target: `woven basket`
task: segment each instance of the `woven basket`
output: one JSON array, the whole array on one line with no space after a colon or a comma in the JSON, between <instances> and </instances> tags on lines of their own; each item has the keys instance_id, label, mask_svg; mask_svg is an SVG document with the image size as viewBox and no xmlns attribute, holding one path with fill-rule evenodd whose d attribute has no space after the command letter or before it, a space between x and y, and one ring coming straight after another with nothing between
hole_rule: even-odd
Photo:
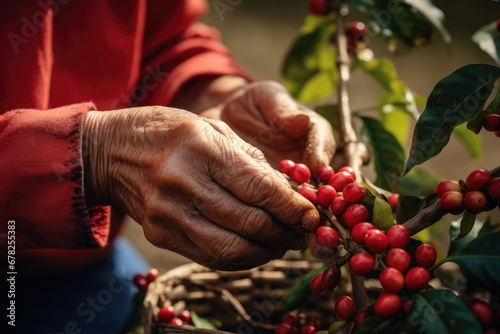
<instances>
[{"instance_id":1,"label":"woven basket","mask_svg":"<svg viewBox=\"0 0 500 334\"><path fill-rule=\"evenodd\" d=\"M143 314L143 322L146 334L169 333L274 333L274 328L281 320L284 313L284 296L287 290L302 276L321 265L301 260L275 260L263 266L245 271L229 272L213 271L196 264L190 264L184 265L168 272L150 284L144 303ZM184 309L196 312L200 317L214 317L222 323L222 327L217 331L186 326L178 327L158 321L157 316L160 307L171 305L179 312ZM320 318L326 325L334 321L333 302L331 294L310 295L306 302L298 310L310 316ZM346 289L338 287L340 293Z\"/></svg>"}]
</instances>

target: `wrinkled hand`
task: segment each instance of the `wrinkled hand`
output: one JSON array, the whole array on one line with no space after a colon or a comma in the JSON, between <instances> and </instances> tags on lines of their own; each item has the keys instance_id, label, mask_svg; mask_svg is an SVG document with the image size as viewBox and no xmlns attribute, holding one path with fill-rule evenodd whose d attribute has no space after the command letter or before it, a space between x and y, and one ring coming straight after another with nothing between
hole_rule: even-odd
<instances>
[{"instance_id":1,"label":"wrinkled hand","mask_svg":"<svg viewBox=\"0 0 500 334\"><path fill-rule=\"evenodd\" d=\"M210 268L229 270L237 270L256 266L281 257L289 248L298 249L304 244L304 232L314 230L319 223L318 213L310 203L291 189L286 180L265 161L260 151L242 140L223 122L206 119L182 110L162 107L146 107L105 112L88 112L84 125L84 168L90 194L97 203L110 204L128 214L142 225L146 238L156 246L172 250Z\"/></svg>"},{"instance_id":2,"label":"wrinkled hand","mask_svg":"<svg viewBox=\"0 0 500 334\"><path fill-rule=\"evenodd\" d=\"M250 84L239 90L220 105L216 107L203 112L203 116L222 120L226 123L244 140L261 150L271 165L275 168L282 159L291 159L298 162L302 162L309 166L314 175L320 166L328 165L335 151L335 143L329 122L318 114L298 103L291 97L283 86L275 82L263 81Z\"/></svg>"}]
</instances>

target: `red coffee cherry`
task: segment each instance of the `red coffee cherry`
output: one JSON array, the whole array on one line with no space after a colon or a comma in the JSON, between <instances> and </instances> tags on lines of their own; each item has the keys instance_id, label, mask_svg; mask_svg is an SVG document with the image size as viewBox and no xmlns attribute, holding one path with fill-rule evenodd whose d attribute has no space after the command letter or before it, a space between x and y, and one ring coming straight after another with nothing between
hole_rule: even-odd
<instances>
[{"instance_id":1,"label":"red coffee cherry","mask_svg":"<svg viewBox=\"0 0 500 334\"><path fill-rule=\"evenodd\" d=\"M387 248L388 244L387 238L385 234L382 230L376 229L370 229L366 234L364 238L364 243L367 248L372 252L376 254L384 252Z\"/></svg>"},{"instance_id":2,"label":"red coffee cherry","mask_svg":"<svg viewBox=\"0 0 500 334\"><path fill-rule=\"evenodd\" d=\"M490 197L494 200L496 201L500 201L500 177L498 177L493 179L492 179L487 189L487 192Z\"/></svg>"},{"instance_id":3,"label":"red coffee cherry","mask_svg":"<svg viewBox=\"0 0 500 334\"><path fill-rule=\"evenodd\" d=\"M330 207L330 209L334 215L338 217L342 216L345 212L348 206L349 206L347 202L344 198L343 196L339 196L335 198L334 199Z\"/></svg>"},{"instance_id":4,"label":"red coffee cherry","mask_svg":"<svg viewBox=\"0 0 500 334\"><path fill-rule=\"evenodd\" d=\"M391 207L392 212L396 212L397 208L398 200L399 202L399 197L400 195L396 193L394 193L388 196L388 202Z\"/></svg>"},{"instance_id":5,"label":"red coffee cherry","mask_svg":"<svg viewBox=\"0 0 500 334\"><path fill-rule=\"evenodd\" d=\"M309 0L309 6L308 4L309 11L311 14L320 16L325 15L328 13L328 4L326 0Z\"/></svg>"},{"instance_id":6,"label":"red coffee cherry","mask_svg":"<svg viewBox=\"0 0 500 334\"><path fill-rule=\"evenodd\" d=\"M322 285L322 273L321 273L314 275L310 282L310 287L312 292L316 294L318 294L324 291L324 289Z\"/></svg>"},{"instance_id":7,"label":"red coffee cherry","mask_svg":"<svg viewBox=\"0 0 500 334\"><path fill-rule=\"evenodd\" d=\"M414 256L416 263L420 266L427 269L428 268L432 267L435 263L437 257L437 253L436 250L432 245L428 244L421 244L416 248Z\"/></svg>"},{"instance_id":8,"label":"red coffee cherry","mask_svg":"<svg viewBox=\"0 0 500 334\"><path fill-rule=\"evenodd\" d=\"M415 292L419 291L425 288L430 280L430 274L425 268L421 267L413 267L406 273L405 278L405 284L406 288L410 291Z\"/></svg>"},{"instance_id":9,"label":"red coffee cherry","mask_svg":"<svg viewBox=\"0 0 500 334\"><path fill-rule=\"evenodd\" d=\"M354 301L350 296L345 295L338 297L335 302L334 307L335 311L340 319L345 320L347 321L352 319L354 316L356 312L356 305Z\"/></svg>"},{"instance_id":10,"label":"red coffee cherry","mask_svg":"<svg viewBox=\"0 0 500 334\"><path fill-rule=\"evenodd\" d=\"M306 186L302 186L296 191L300 194L305 198L310 201L313 205L317 205L317 196L316 194L310 187Z\"/></svg>"},{"instance_id":11,"label":"red coffee cherry","mask_svg":"<svg viewBox=\"0 0 500 334\"><path fill-rule=\"evenodd\" d=\"M468 301L467 300L467 305L476 316L481 324L485 327L489 325L491 322L493 318L493 314L490 305L486 301L479 299L475 298Z\"/></svg>"},{"instance_id":12,"label":"red coffee cherry","mask_svg":"<svg viewBox=\"0 0 500 334\"><path fill-rule=\"evenodd\" d=\"M275 334L289 334L292 328L293 327L288 324L284 323L279 323L275 328Z\"/></svg>"},{"instance_id":13,"label":"red coffee cherry","mask_svg":"<svg viewBox=\"0 0 500 334\"><path fill-rule=\"evenodd\" d=\"M397 314L401 308L402 304L401 299L398 294L390 293L386 293L378 297L374 305L374 313L381 317L388 318L393 316Z\"/></svg>"},{"instance_id":14,"label":"red coffee cherry","mask_svg":"<svg viewBox=\"0 0 500 334\"><path fill-rule=\"evenodd\" d=\"M317 199L318 206L319 205L324 208L328 208L332 203L333 201L337 196L337 194L335 189L329 185L323 185L318 188L316 195Z\"/></svg>"},{"instance_id":15,"label":"red coffee cherry","mask_svg":"<svg viewBox=\"0 0 500 334\"><path fill-rule=\"evenodd\" d=\"M174 317L176 318L171 319L169 323L170 324L176 326L183 326L184 324L184 323L180 318Z\"/></svg>"},{"instance_id":16,"label":"red coffee cherry","mask_svg":"<svg viewBox=\"0 0 500 334\"><path fill-rule=\"evenodd\" d=\"M322 274L321 283L324 289L329 290L330 290L334 289L337 285L340 279L340 274L341 274L340 270L336 265L332 265L324 270Z\"/></svg>"},{"instance_id":17,"label":"red coffee cherry","mask_svg":"<svg viewBox=\"0 0 500 334\"><path fill-rule=\"evenodd\" d=\"M291 168L289 177L295 182L299 184L306 183L304 182L309 182L311 175L309 168L304 164L301 163L297 163Z\"/></svg>"},{"instance_id":18,"label":"red coffee cherry","mask_svg":"<svg viewBox=\"0 0 500 334\"><path fill-rule=\"evenodd\" d=\"M317 332L317 328L311 325L304 325L301 330L301 334L313 334Z\"/></svg>"},{"instance_id":19,"label":"red coffee cherry","mask_svg":"<svg viewBox=\"0 0 500 334\"><path fill-rule=\"evenodd\" d=\"M316 229L315 234L316 239L318 244L324 247L331 248L335 247L338 245L340 238L338 232L333 228L329 226L321 226Z\"/></svg>"},{"instance_id":20,"label":"red coffee cherry","mask_svg":"<svg viewBox=\"0 0 500 334\"><path fill-rule=\"evenodd\" d=\"M445 193L449 191L454 191L461 192L462 190L460 185L457 181L449 179L439 182L439 183L436 188L436 192L439 197L440 197Z\"/></svg>"},{"instance_id":21,"label":"red coffee cherry","mask_svg":"<svg viewBox=\"0 0 500 334\"><path fill-rule=\"evenodd\" d=\"M368 217L368 211L364 205L357 203L359 204L352 204L348 206L342 217L344 224L347 228L352 228L358 223L366 221Z\"/></svg>"},{"instance_id":22,"label":"red coffee cherry","mask_svg":"<svg viewBox=\"0 0 500 334\"><path fill-rule=\"evenodd\" d=\"M158 320L161 321L169 323L170 321L176 317L175 311L173 307L171 306L165 306L167 307L162 307L159 311L158 316Z\"/></svg>"},{"instance_id":23,"label":"red coffee cherry","mask_svg":"<svg viewBox=\"0 0 500 334\"><path fill-rule=\"evenodd\" d=\"M357 243L362 244L364 243L364 238L367 232L372 229L375 229L375 226L373 224L366 222L362 222L357 224L352 228L351 235L352 239Z\"/></svg>"},{"instance_id":24,"label":"red coffee cherry","mask_svg":"<svg viewBox=\"0 0 500 334\"><path fill-rule=\"evenodd\" d=\"M396 293L403 289L404 285L404 277L401 271L391 267L387 267L381 272L379 276L379 280L384 290L389 293Z\"/></svg>"},{"instance_id":25,"label":"red coffee cherry","mask_svg":"<svg viewBox=\"0 0 500 334\"><path fill-rule=\"evenodd\" d=\"M141 291L147 291L147 290L149 283L147 280L145 275L141 274L136 274L135 276L134 274L133 281L134 285Z\"/></svg>"},{"instance_id":26,"label":"red coffee cherry","mask_svg":"<svg viewBox=\"0 0 500 334\"><path fill-rule=\"evenodd\" d=\"M354 318L354 322L357 327L360 327L365 314L367 309L365 308L360 308L356 313Z\"/></svg>"},{"instance_id":27,"label":"red coffee cherry","mask_svg":"<svg viewBox=\"0 0 500 334\"><path fill-rule=\"evenodd\" d=\"M328 182L333 175L334 175L334 171L332 167L330 166L321 166L318 170L318 181L324 184L328 184Z\"/></svg>"},{"instance_id":28,"label":"red coffee cherry","mask_svg":"<svg viewBox=\"0 0 500 334\"><path fill-rule=\"evenodd\" d=\"M353 180L356 180L356 174L353 168L349 166L345 166L341 167L338 171L338 172L342 172L345 171L352 175Z\"/></svg>"},{"instance_id":29,"label":"red coffee cherry","mask_svg":"<svg viewBox=\"0 0 500 334\"><path fill-rule=\"evenodd\" d=\"M409 299L403 302L403 309L404 313L408 313L410 311L412 303L412 301L413 300Z\"/></svg>"},{"instance_id":30,"label":"red coffee cherry","mask_svg":"<svg viewBox=\"0 0 500 334\"><path fill-rule=\"evenodd\" d=\"M448 191L441 196L440 205L441 208L446 212L448 212L454 214L459 214L464 211L464 206L463 202L464 200L464 196L461 192L455 191Z\"/></svg>"},{"instance_id":31,"label":"red coffee cherry","mask_svg":"<svg viewBox=\"0 0 500 334\"><path fill-rule=\"evenodd\" d=\"M372 254L366 253L359 253L354 255L354 256L350 258L349 263L350 270L353 274L360 275L366 275L372 272L373 268L375 264L375 258Z\"/></svg>"},{"instance_id":32,"label":"red coffee cherry","mask_svg":"<svg viewBox=\"0 0 500 334\"><path fill-rule=\"evenodd\" d=\"M491 176L489 172L487 170L483 169L478 169L471 172L466 179L465 183L468 190L471 191L476 190L480 190L487 187L491 180Z\"/></svg>"},{"instance_id":33,"label":"red coffee cherry","mask_svg":"<svg viewBox=\"0 0 500 334\"><path fill-rule=\"evenodd\" d=\"M286 159L279 162L278 169L281 173L287 174L285 175L290 175L290 172L293 167L295 164L292 160Z\"/></svg>"},{"instance_id":34,"label":"red coffee cherry","mask_svg":"<svg viewBox=\"0 0 500 334\"><path fill-rule=\"evenodd\" d=\"M179 313L178 318L182 320L185 323L191 323L192 318L191 315L190 311L185 309Z\"/></svg>"},{"instance_id":35,"label":"red coffee cherry","mask_svg":"<svg viewBox=\"0 0 500 334\"><path fill-rule=\"evenodd\" d=\"M366 41L367 35L366 31L365 24L361 22L351 22L347 25L346 32L346 36L348 37L349 41L353 43L357 43Z\"/></svg>"},{"instance_id":36,"label":"red coffee cherry","mask_svg":"<svg viewBox=\"0 0 500 334\"><path fill-rule=\"evenodd\" d=\"M154 281L155 279L159 277L159 271L155 268L151 268L147 273L145 279L146 277L147 282L150 283Z\"/></svg>"},{"instance_id":37,"label":"red coffee cherry","mask_svg":"<svg viewBox=\"0 0 500 334\"><path fill-rule=\"evenodd\" d=\"M285 323L290 325L291 326L298 326L300 322L299 316L297 312L289 312L285 314L282 319L282 323Z\"/></svg>"},{"instance_id":38,"label":"red coffee cherry","mask_svg":"<svg viewBox=\"0 0 500 334\"><path fill-rule=\"evenodd\" d=\"M317 329L321 329L322 325L321 320L315 317L312 317L308 319L307 318L306 325L311 326L312 326Z\"/></svg>"},{"instance_id":39,"label":"red coffee cherry","mask_svg":"<svg viewBox=\"0 0 500 334\"><path fill-rule=\"evenodd\" d=\"M473 214L477 214L485 210L485 209L487 205L487 199L485 195L480 191L470 191L468 192L467 192L464 198L464 206L467 211Z\"/></svg>"},{"instance_id":40,"label":"red coffee cherry","mask_svg":"<svg viewBox=\"0 0 500 334\"><path fill-rule=\"evenodd\" d=\"M391 248L387 253L386 259L386 263L387 267L395 268L396 269L403 273L406 273L410 266L411 260L410 254L405 250L401 248Z\"/></svg>"},{"instance_id":41,"label":"red coffee cherry","mask_svg":"<svg viewBox=\"0 0 500 334\"><path fill-rule=\"evenodd\" d=\"M337 190L337 191L342 192L345 186L349 184L354 182L354 180L352 176L349 172L343 171L339 171L331 177L328 183L330 185Z\"/></svg>"},{"instance_id":42,"label":"red coffee cherry","mask_svg":"<svg viewBox=\"0 0 500 334\"><path fill-rule=\"evenodd\" d=\"M500 115L496 114L490 114L483 119L483 126L486 131L493 132L500 130Z\"/></svg>"},{"instance_id":43,"label":"red coffee cherry","mask_svg":"<svg viewBox=\"0 0 500 334\"><path fill-rule=\"evenodd\" d=\"M354 183L350 183L345 186L343 190L343 196L345 199L349 204L360 203L365 197L367 193L366 189L363 185Z\"/></svg>"},{"instance_id":44,"label":"red coffee cherry","mask_svg":"<svg viewBox=\"0 0 500 334\"><path fill-rule=\"evenodd\" d=\"M409 243L410 237L410 233L408 229L404 226L402 225L393 225L386 233L386 235L388 243L388 247L391 248L404 248Z\"/></svg>"}]
</instances>

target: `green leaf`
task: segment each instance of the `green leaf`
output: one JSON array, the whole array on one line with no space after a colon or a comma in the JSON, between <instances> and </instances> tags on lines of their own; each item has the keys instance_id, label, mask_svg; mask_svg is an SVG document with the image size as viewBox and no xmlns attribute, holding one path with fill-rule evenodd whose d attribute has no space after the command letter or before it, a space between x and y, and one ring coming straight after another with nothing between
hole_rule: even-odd
<instances>
[{"instance_id":1,"label":"green leaf","mask_svg":"<svg viewBox=\"0 0 500 334\"><path fill-rule=\"evenodd\" d=\"M204 317L202 317L197 314L193 311L191 311L191 316L194 326L198 328L208 329L213 330L217 330L217 327L220 327L220 321L214 318Z\"/></svg>"},{"instance_id":2,"label":"green leaf","mask_svg":"<svg viewBox=\"0 0 500 334\"><path fill-rule=\"evenodd\" d=\"M397 193L407 195L412 195L422 197L428 196L436 191L437 184L440 182L440 179L430 171L420 168L413 168L410 172L400 179L400 182L397 188Z\"/></svg>"},{"instance_id":3,"label":"green leaf","mask_svg":"<svg viewBox=\"0 0 500 334\"><path fill-rule=\"evenodd\" d=\"M394 218L391 207L388 202L378 197L375 197L373 212L372 223L379 229L386 231L392 226L394 225Z\"/></svg>"},{"instance_id":4,"label":"green leaf","mask_svg":"<svg viewBox=\"0 0 500 334\"><path fill-rule=\"evenodd\" d=\"M375 185L391 191L395 190L402 173L404 162L404 153L403 149L393 134L387 131L378 120L369 117L359 116L363 123L362 136L371 149L373 155L375 170L377 174Z\"/></svg>"},{"instance_id":5,"label":"green leaf","mask_svg":"<svg viewBox=\"0 0 500 334\"><path fill-rule=\"evenodd\" d=\"M485 109L480 112L471 120L467 124L467 128L477 134L482 130L483 126L483 119L488 115L496 113L500 108L500 91L499 86L497 81L494 88L494 96L492 100Z\"/></svg>"},{"instance_id":6,"label":"green leaf","mask_svg":"<svg viewBox=\"0 0 500 334\"><path fill-rule=\"evenodd\" d=\"M500 35L497 30L497 22L495 21L482 27L472 35L473 42L477 44L479 48L489 55L497 64L500 64Z\"/></svg>"},{"instance_id":7,"label":"green leaf","mask_svg":"<svg viewBox=\"0 0 500 334\"><path fill-rule=\"evenodd\" d=\"M386 104L381 107L382 113L382 123L384 127L388 131L394 135L400 145L404 147L408 138L410 127L410 120L408 114L398 105L390 104Z\"/></svg>"},{"instance_id":8,"label":"green leaf","mask_svg":"<svg viewBox=\"0 0 500 334\"><path fill-rule=\"evenodd\" d=\"M469 285L482 287L496 294L500 293L500 232L493 232L479 236L464 247L456 250L449 256L438 263L433 267L437 267L445 262L451 261L457 263L462 273L466 278Z\"/></svg>"},{"instance_id":9,"label":"green leaf","mask_svg":"<svg viewBox=\"0 0 500 334\"><path fill-rule=\"evenodd\" d=\"M425 208L436 202L438 198L436 194L434 193L422 199L418 197L414 196L406 195L400 195L398 200L398 204L396 212L396 221L401 224L404 223L415 216L419 212Z\"/></svg>"},{"instance_id":10,"label":"green leaf","mask_svg":"<svg viewBox=\"0 0 500 334\"><path fill-rule=\"evenodd\" d=\"M429 290L421 293L416 293L413 295L411 307L407 317L407 322L410 333L428 334L443 333L458 334L481 333L482 331L480 324L475 316L462 299L458 298L451 290Z\"/></svg>"},{"instance_id":11,"label":"green leaf","mask_svg":"<svg viewBox=\"0 0 500 334\"><path fill-rule=\"evenodd\" d=\"M283 81L285 86L293 96L303 103L310 103L317 99L324 98L330 95L337 80L337 72L335 63L336 57L335 49L329 41L335 30L335 26L332 17L308 15L306 20L298 36L287 55L282 69Z\"/></svg>"},{"instance_id":12,"label":"green leaf","mask_svg":"<svg viewBox=\"0 0 500 334\"><path fill-rule=\"evenodd\" d=\"M462 219L460 223L460 232L456 239L460 239L468 235L471 231L476 221L476 215L465 211L463 215Z\"/></svg>"},{"instance_id":13,"label":"green leaf","mask_svg":"<svg viewBox=\"0 0 500 334\"><path fill-rule=\"evenodd\" d=\"M335 333L342 327L346 324L346 321L342 320L340 320L333 323L329 326L328 332L329 334L333 334Z\"/></svg>"},{"instance_id":14,"label":"green leaf","mask_svg":"<svg viewBox=\"0 0 500 334\"><path fill-rule=\"evenodd\" d=\"M459 239L457 238L461 231L461 225L462 217L451 222L449 230L450 244L448 252L448 256L453 254L460 249L464 248L478 236L480 231L484 225L484 224L478 221L473 226L470 232L464 237Z\"/></svg>"},{"instance_id":15,"label":"green leaf","mask_svg":"<svg viewBox=\"0 0 500 334\"><path fill-rule=\"evenodd\" d=\"M288 289L285 295L285 310L292 310L296 308L305 302L305 301L312 293L310 286L310 280L317 274L323 271L329 265L326 263L318 269L312 270L302 277L295 282L293 286Z\"/></svg>"},{"instance_id":16,"label":"green leaf","mask_svg":"<svg viewBox=\"0 0 500 334\"><path fill-rule=\"evenodd\" d=\"M415 127L409 158L406 164L405 174L415 166L437 155L449 141L452 132L455 127L474 118L475 115L481 111L486 101L491 94L495 80L500 79L500 67L484 64L475 64L462 67L438 82L429 96L425 110L421 115Z\"/></svg>"},{"instance_id":17,"label":"green leaf","mask_svg":"<svg viewBox=\"0 0 500 334\"><path fill-rule=\"evenodd\" d=\"M482 158L482 142L481 137L476 135L466 127L465 123L458 126L454 129L453 133L457 139L461 142L468 152L472 158L479 160L483 159Z\"/></svg>"},{"instance_id":18,"label":"green leaf","mask_svg":"<svg viewBox=\"0 0 500 334\"><path fill-rule=\"evenodd\" d=\"M355 333L360 334L381 334L400 333L397 329L399 322L400 324L402 319L396 317L392 317L388 319L380 317L374 314L373 305L368 306L365 314L361 323L361 325Z\"/></svg>"}]
</instances>

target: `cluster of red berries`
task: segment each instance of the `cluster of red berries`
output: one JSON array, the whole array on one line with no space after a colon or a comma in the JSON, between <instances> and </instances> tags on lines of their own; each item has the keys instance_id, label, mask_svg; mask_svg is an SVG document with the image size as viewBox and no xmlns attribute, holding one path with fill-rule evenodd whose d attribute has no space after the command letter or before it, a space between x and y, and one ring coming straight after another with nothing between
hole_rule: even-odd
<instances>
[{"instance_id":1,"label":"cluster of red berries","mask_svg":"<svg viewBox=\"0 0 500 334\"><path fill-rule=\"evenodd\" d=\"M178 313L177 314L173 306L164 306L159 310L158 315L158 320L162 322L177 326L182 326L186 324L191 324L192 322L191 312L185 309Z\"/></svg>"},{"instance_id":2,"label":"cluster of red berries","mask_svg":"<svg viewBox=\"0 0 500 334\"><path fill-rule=\"evenodd\" d=\"M436 189L436 193L440 198L440 207L446 212L454 214L460 214L465 210L472 214L476 214L484 211L488 211L496 207L500 201L500 177L491 179L491 175L486 169L478 169L471 172L467 177L465 182L452 180L444 180L439 183Z\"/></svg>"},{"instance_id":3,"label":"cluster of red berries","mask_svg":"<svg viewBox=\"0 0 500 334\"><path fill-rule=\"evenodd\" d=\"M326 0L309 0L308 7L310 13L314 15L322 16L328 14L329 10L328 1Z\"/></svg>"},{"instance_id":4,"label":"cluster of red berries","mask_svg":"<svg viewBox=\"0 0 500 334\"><path fill-rule=\"evenodd\" d=\"M150 268L146 274L141 274L141 273L134 275L133 280L133 282L138 289L143 292L147 291L149 284L155 280L159 275L158 269L154 268Z\"/></svg>"},{"instance_id":5,"label":"cluster of red berries","mask_svg":"<svg viewBox=\"0 0 500 334\"><path fill-rule=\"evenodd\" d=\"M500 334L500 310L495 317L489 303L487 301L477 298L473 298L466 301L468 308L473 312L485 331L483 333L490 334Z\"/></svg>"},{"instance_id":6,"label":"cluster of red berries","mask_svg":"<svg viewBox=\"0 0 500 334\"><path fill-rule=\"evenodd\" d=\"M305 314L300 313L296 312L288 312L282 317L282 322L278 324L275 328L275 334L313 334L322 329L320 320L316 318L307 318Z\"/></svg>"},{"instance_id":7,"label":"cluster of red berries","mask_svg":"<svg viewBox=\"0 0 500 334\"><path fill-rule=\"evenodd\" d=\"M496 137L500 137L500 110L498 110L496 114L491 114L487 116L483 119L483 126L486 131L492 132L494 133Z\"/></svg>"},{"instance_id":8,"label":"cluster of red berries","mask_svg":"<svg viewBox=\"0 0 500 334\"><path fill-rule=\"evenodd\" d=\"M359 47L365 43L367 38L367 34L365 24L361 22L356 21L348 24L346 28L347 50L349 55L355 55L358 51Z\"/></svg>"}]
</instances>

